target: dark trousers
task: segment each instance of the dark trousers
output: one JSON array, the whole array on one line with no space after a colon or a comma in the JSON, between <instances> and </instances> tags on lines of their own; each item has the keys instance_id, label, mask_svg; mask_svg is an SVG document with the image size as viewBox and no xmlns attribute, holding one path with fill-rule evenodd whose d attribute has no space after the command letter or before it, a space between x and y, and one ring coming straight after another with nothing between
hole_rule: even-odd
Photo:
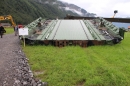
<instances>
[{"instance_id":1,"label":"dark trousers","mask_svg":"<svg viewBox=\"0 0 130 86\"><path fill-rule=\"evenodd\" d=\"M2 39L3 33L4 32L0 32L0 35Z\"/></svg>"}]
</instances>

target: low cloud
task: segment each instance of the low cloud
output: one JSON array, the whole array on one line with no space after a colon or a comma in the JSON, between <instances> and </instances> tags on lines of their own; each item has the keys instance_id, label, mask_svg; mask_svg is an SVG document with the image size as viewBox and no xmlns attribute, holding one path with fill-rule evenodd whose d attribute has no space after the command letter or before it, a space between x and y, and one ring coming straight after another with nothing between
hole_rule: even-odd
<instances>
[{"instance_id":1,"label":"low cloud","mask_svg":"<svg viewBox=\"0 0 130 86\"><path fill-rule=\"evenodd\" d=\"M114 10L118 10L118 14L117 12L116 17L130 17L130 11L128 10L130 7L130 1L128 0L60 0L62 1L74 4L80 7L85 9L87 11L91 13L94 13L98 15L96 16L108 17L112 17L114 14Z\"/></svg>"}]
</instances>

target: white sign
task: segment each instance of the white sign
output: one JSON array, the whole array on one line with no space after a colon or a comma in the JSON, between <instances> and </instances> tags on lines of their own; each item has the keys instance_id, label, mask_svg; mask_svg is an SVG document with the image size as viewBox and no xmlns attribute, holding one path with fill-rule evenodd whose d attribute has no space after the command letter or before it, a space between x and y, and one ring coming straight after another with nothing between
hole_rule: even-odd
<instances>
[{"instance_id":1,"label":"white sign","mask_svg":"<svg viewBox=\"0 0 130 86\"><path fill-rule=\"evenodd\" d=\"M28 28L19 28L19 35L28 35Z\"/></svg>"}]
</instances>

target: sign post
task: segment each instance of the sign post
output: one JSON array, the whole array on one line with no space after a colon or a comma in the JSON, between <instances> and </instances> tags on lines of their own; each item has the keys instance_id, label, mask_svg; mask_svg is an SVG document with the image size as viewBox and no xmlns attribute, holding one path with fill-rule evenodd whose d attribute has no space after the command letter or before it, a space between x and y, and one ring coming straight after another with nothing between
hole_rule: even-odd
<instances>
[{"instance_id":1,"label":"sign post","mask_svg":"<svg viewBox=\"0 0 130 86\"><path fill-rule=\"evenodd\" d=\"M24 46L25 48L25 35L28 35L28 28L19 28L19 35L22 35L23 36Z\"/></svg>"},{"instance_id":2,"label":"sign post","mask_svg":"<svg viewBox=\"0 0 130 86\"><path fill-rule=\"evenodd\" d=\"M25 48L25 38L23 34L24 46Z\"/></svg>"}]
</instances>

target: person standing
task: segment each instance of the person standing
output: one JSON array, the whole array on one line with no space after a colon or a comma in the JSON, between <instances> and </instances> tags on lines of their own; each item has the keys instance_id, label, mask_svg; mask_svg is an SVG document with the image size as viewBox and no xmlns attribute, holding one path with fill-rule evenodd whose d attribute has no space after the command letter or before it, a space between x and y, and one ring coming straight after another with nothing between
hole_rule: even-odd
<instances>
[{"instance_id":1,"label":"person standing","mask_svg":"<svg viewBox=\"0 0 130 86\"><path fill-rule=\"evenodd\" d=\"M17 24L14 28L15 34L16 37L18 34L18 27Z\"/></svg>"},{"instance_id":2,"label":"person standing","mask_svg":"<svg viewBox=\"0 0 130 86\"><path fill-rule=\"evenodd\" d=\"M5 31L3 26L0 24L0 34L1 38L2 38L4 31Z\"/></svg>"}]
</instances>

